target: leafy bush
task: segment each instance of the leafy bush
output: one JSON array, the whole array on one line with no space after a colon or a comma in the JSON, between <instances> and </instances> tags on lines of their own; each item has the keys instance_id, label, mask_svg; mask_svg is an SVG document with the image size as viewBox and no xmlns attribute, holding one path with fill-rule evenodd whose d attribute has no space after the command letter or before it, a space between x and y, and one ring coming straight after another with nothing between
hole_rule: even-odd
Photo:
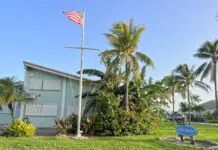
<instances>
[{"instance_id":1,"label":"leafy bush","mask_svg":"<svg viewBox=\"0 0 218 150\"><path fill-rule=\"evenodd\" d=\"M60 119L57 118L55 121L56 125L56 135L62 135L60 134L66 135L68 127L69 127L69 120L64 118Z\"/></svg>"},{"instance_id":2,"label":"leafy bush","mask_svg":"<svg viewBox=\"0 0 218 150\"><path fill-rule=\"evenodd\" d=\"M107 114L109 115L101 114L101 113L97 116L96 117L97 121L96 119L94 126L95 131L94 132L95 134L110 135L116 136L125 135L145 135L152 134L156 133L156 131L158 124L157 116L150 110L152 109L144 109L140 108L134 111L127 112L127 111L118 108L114 110L112 108L111 112Z\"/></svg>"},{"instance_id":3,"label":"leafy bush","mask_svg":"<svg viewBox=\"0 0 218 150\"><path fill-rule=\"evenodd\" d=\"M14 120L16 121L11 121L13 122L9 125L8 125L4 128L3 135L6 136L10 136L19 137L23 136L30 137L35 135L36 129L34 125L32 124L27 124L22 121L18 120Z\"/></svg>"},{"instance_id":4,"label":"leafy bush","mask_svg":"<svg viewBox=\"0 0 218 150\"><path fill-rule=\"evenodd\" d=\"M83 117L81 123L82 121L82 125L81 129L85 135L101 135L112 136L131 135L142 135L155 134L158 126L158 122L156 114L150 109L146 109L138 108L137 110L128 112L119 108L113 109L115 108L110 108L106 114L104 113L99 113L93 117ZM72 133L76 133L77 121L77 116L72 114L69 118L69 119L72 125L70 129L68 129L68 132Z\"/></svg>"},{"instance_id":5,"label":"leafy bush","mask_svg":"<svg viewBox=\"0 0 218 150\"><path fill-rule=\"evenodd\" d=\"M218 120L208 120L209 124L210 123L218 124Z\"/></svg>"}]
</instances>

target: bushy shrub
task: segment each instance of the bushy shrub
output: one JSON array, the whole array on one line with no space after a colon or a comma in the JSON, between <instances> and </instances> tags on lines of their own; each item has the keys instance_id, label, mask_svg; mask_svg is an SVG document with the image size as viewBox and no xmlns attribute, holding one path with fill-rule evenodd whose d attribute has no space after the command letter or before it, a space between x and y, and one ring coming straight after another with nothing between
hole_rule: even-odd
<instances>
[{"instance_id":1,"label":"bushy shrub","mask_svg":"<svg viewBox=\"0 0 218 150\"><path fill-rule=\"evenodd\" d=\"M106 114L100 114L96 116L96 119L93 126L94 126L94 133L97 134L118 136L123 135L145 135L152 134L156 133L156 131L158 124L157 116L149 109L144 109L140 108L134 111L127 112L127 111L117 108L116 110L112 109L110 113Z\"/></svg>"},{"instance_id":2,"label":"bushy shrub","mask_svg":"<svg viewBox=\"0 0 218 150\"><path fill-rule=\"evenodd\" d=\"M84 135L101 135L112 136L133 135L142 135L155 134L157 130L158 124L158 122L156 114L150 109L146 109L138 108L137 110L128 112L119 108L116 109L113 108L109 109L107 113L100 113L91 117L83 117L81 123L82 121L82 125L81 130L82 130ZM72 126L67 132L76 133L77 122L77 116L73 115L68 118L71 119Z\"/></svg>"},{"instance_id":3,"label":"bushy shrub","mask_svg":"<svg viewBox=\"0 0 218 150\"><path fill-rule=\"evenodd\" d=\"M218 120L208 120L208 123L211 123L218 124Z\"/></svg>"},{"instance_id":4,"label":"bushy shrub","mask_svg":"<svg viewBox=\"0 0 218 150\"><path fill-rule=\"evenodd\" d=\"M19 137L23 136L28 137L34 136L36 131L36 127L32 124L27 124L22 121L18 120L14 120L16 121L11 121L13 122L9 125L8 125L4 128L3 135L6 136L10 136Z\"/></svg>"}]
</instances>

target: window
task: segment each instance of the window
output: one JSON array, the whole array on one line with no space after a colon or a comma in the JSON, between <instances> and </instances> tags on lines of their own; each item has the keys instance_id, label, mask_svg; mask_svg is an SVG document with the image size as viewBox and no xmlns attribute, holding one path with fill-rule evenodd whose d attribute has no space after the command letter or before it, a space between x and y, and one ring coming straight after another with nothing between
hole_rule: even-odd
<instances>
[{"instance_id":1,"label":"window","mask_svg":"<svg viewBox=\"0 0 218 150\"><path fill-rule=\"evenodd\" d=\"M55 104L26 104L26 110L25 115L34 116L57 116L57 105Z\"/></svg>"},{"instance_id":2,"label":"window","mask_svg":"<svg viewBox=\"0 0 218 150\"><path fill-rule=\"evenodd\" d=\"M40 90L42 87L42 80L34 77L30 77L29 82L29 87L28 85L29 89L31 89Z\"/></svg>"},{"instance_id":3,"label":"window","mask_svg":"<svg viewBox=\"0 0 218 150\"><path fill-rule=\"evenodd\" d=\"M61 87L60 82L61 84L60 80L44 80L43 83L43 90L60 90Z\"/></svg>"}]
</instances>

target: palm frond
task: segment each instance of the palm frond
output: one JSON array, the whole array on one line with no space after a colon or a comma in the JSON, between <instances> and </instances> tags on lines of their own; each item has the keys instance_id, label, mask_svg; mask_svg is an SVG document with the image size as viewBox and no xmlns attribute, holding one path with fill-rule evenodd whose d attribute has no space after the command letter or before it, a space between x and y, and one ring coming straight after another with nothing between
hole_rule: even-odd
<instances>
[{"instance_id":1,"label":"palm frond","mask_svg":"<svg viewBox=\"0 0 218 150\"><path fill-rule=\"evenodd\" d=\"M140 83L141 78L140 77L139 65L136 57L132 55L130 55L131 60L132 58L133 68L134 76L137 83Z\"/></svg>"},{"instance_id":2,"label":"palm frond","mask_svg":"<svg viewBox=\"0 0 218 150\"><path fill-rule=\"evenodd\" d=\"M96 69L83 69L83 74L86 74L90 76L96 76L102 78L104 77L104 73L103 72ZM80 74L80 71L78 71L77 74Z\"/></svg>"},{"instance_id":3,"label":"palm frond","mask_svg":"<svg viewBox=\"0 0 218 150\"><path fill-rule=\"evenodd\" d=\"M140 74L141 80L144 80L145 75L146 71L146 66L143 66Z\"/></svg>"},{"instance_id":4,"label":"palm frond","mask_svg":"<svg viewBox=\"0 0 218 150\"><path fill-rule=\"evenodd\" d=\"M198 87L203 90L207 92L209 92L211 88L210 87L209 85L201 81L195 81L194 84L197 88Z\"/></svg>"},{"instance_id":5,"label":"palm frond","mask_svg":"<svg viewBox=\"0 0 218 150\"><path fill-rule=\"evenodd\" d=\"M198 76L204 71L205 67L207 64L207 62L204 63L200 66L197 68L195 72L196 76Z\"/></svg>"},{"instance_id":6,"label":"palm frond","mask_svg":"<svg viewBox=\"0 0 218 150\"><path fill-rule=\"evenodd\" d=\"M201 77L201 81L206 78L209 74L211 72L212 72L213 67L212 62L211 62L207 64L207 66L203 71L202 69L203 72Z\"/></svg>"},{"instance_id":7,"label":"palm frond","mask_svg":"<svg viewBox=\"0 0 218 150\"><path fill-rule=\"evenodd\" d=\"M141 36L145 29L145 27L143 26L141 27L139 27L135 29L131 42L131 46L133 49L137 49L138 47L139 40Z\"/></svg>"},{"instance_id":8,"label":"palm frond","mask_svg":"<svg viewBox=\"0 0 218 150\"><path fill-rule=\"evenodd\" d=\"M136 56L139 60L143 62L147 65L152 67L153 68L154 68L154 64L152 60L153 59L151 59L146 55L142 53L138 52L136 52Z\"/></svg>"}]
</instances>

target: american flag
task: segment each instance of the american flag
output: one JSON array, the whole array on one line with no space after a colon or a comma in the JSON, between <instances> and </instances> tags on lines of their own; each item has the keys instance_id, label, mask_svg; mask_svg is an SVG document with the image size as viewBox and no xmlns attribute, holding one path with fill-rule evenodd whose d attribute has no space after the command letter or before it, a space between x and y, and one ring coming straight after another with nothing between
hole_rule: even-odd
<instances>
[{"instance_id":1,"label":"american flag","mask_svg":"<svg viewBox=\"0 0 218 150\"><path fill-rule=\"evenodd\" d=\"M83 17L83 13L80 11L75 11L71 12L64 12L62 13L66 14L69 19L74 22L78 24L82 25L84 21Z\"/></svg>"}]
</instances>

